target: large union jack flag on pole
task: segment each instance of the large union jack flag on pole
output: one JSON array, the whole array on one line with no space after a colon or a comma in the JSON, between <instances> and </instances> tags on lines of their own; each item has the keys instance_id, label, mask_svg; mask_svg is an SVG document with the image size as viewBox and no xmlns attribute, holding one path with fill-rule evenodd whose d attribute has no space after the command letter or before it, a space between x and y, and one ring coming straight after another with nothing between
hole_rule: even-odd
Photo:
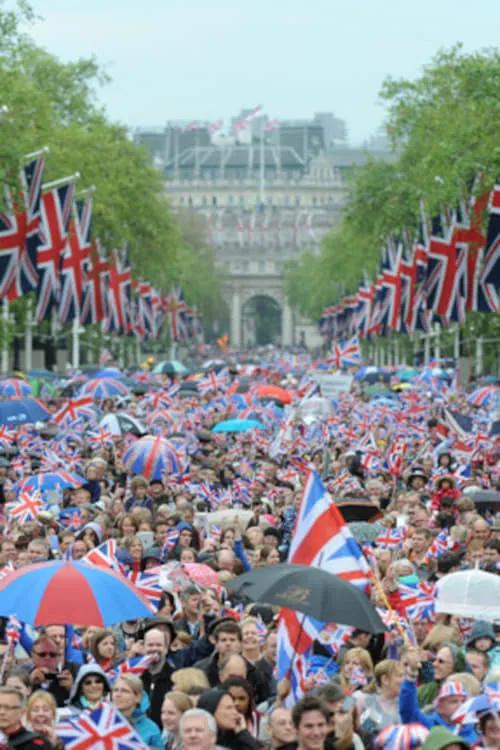
<instances>
[{"instance_id":1,"label":"large union jack flag on pole","mask_svg":"<svg viewBox=\"0 0 500 750\"><path fill-rule=\"evenodd\" d=\"M101 748L105 750L147 750L148 746L143 742L119 711L111 704L103 704L92 712L84 711L76 718L67 720L56 725L55 730L57 737L61 739L66 750L91 750L91 748Z\"/></svg>"},{"instance_id":2,"label":"large union jack flag on pole","mask_svg":"<svg viewBox=\"0 0 500 750\"><path fill-rule=\"evenodd\" d=\"M69 234L62 256L61 273L61 291L59 307L59 318L62 323L80 318L84 290L87 283L87 268L92 244L91 239L92 199L90 194L84 202L80 201L73 206L73 216L70 223Z\"/></svg>"},{"instance_id":3,"label":"large union jack flag on pole","mask_svg":"<svg viewBox=\"0 0 500 750\"><path fill-rule=\"evenodd\" d=\"M162 307L164 312L167 316L170 330L171 341L178 341L184 338L186 334L185 323L185 315L187 311L187 306L183 298L183 294L180 287L176 286L162 299Z\"/></svg>"},{"instance_id":4,"label":"large union jack flag on pole","mask_svg":"<svg viewBox=\"0 0 500 750\"><path fill-rule=\"evenodd\" d=\"M36 266L37 247L40 241L40 207L44 160L41 156L22 169L20 174L21 188L21 206L17 205L9 192L7 199L8 210L0 215L0 298L6 297L12 301L35 289L38 283L38 274Z\"/></svg>"},{"instance_id":5,"label":"large union jack flag on pole","mask_svg":"<svg viewBox=\"0 0 500 750\"><path fill-rule=\"evenodd\" d=\"M83 325L90 325L102 322L105 316L105 293L107 277L109 272L109 263L102 255L98 240L94 240L90 249L88 266L84 283L83 296L80 314L80 323Z\"/></svg>"},{"instance_id":6,"label":"large union jack flag on pole","mask_svg":"<svg viewBox=\"0 0 500 750\"><path fill-rule=\"evenodd\" d=\"M490 212L487 232L485 258L479 280L478 301L478 310L485 312L500 312L500 299L499 295L500 283L500 184L495 185L490 198Z\"/></svg>"},{"instance_id":7,"label":"large union jack flag on pole","mask_svg":"<svg viewBox=\"0 0 500 750\"><path fill-rule=\"evenodd\" d=\"M328 366L340 369L357 365L361 360L361 352L359 344L359 338L356 336L345 342L341 342L334 345L330 356L326 361Z\"/></svg>"}]
</instances>

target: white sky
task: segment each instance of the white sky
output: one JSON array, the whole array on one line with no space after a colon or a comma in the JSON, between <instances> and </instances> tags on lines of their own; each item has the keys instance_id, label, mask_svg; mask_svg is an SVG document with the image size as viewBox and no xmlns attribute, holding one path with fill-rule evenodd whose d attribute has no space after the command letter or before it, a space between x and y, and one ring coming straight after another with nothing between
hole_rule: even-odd
<instances>
[{"instance_id":1,"label":"white sky","mask_svg":"<svg viewBox=\"0 0 500 750\"><path fill-rule=\"evenodd\" d=\"M242 107L261 105L271 118L309 117L318 111L332 111L347 122L351 143L357 144L374 133L383 120L383 109L376 99L382 82L387 75L414 77L439 49L462 41L469 52L498 44L500 23L500 0L301 0L169 0L31 0L35 11L44 18L30 31L37 42L64 60L95 54L114 80L100 95L109 115L133 128L137 126L161 126L169 119L216 120L236 115Z\"/></svg>"}]
</instances>

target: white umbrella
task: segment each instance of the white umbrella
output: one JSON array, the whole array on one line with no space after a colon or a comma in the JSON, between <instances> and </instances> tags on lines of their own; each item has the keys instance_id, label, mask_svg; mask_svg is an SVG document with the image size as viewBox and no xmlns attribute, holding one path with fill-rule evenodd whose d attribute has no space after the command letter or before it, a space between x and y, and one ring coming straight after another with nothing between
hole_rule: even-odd
<instances>
[{"instance_id":1,"label":"white umbrella","mask_svg":"<svg viewBox=\"0 0 500 750\"><path fill-rule=\"evenodd\" d=\"M439 581L436 586L437 594L435 605L436 612L440 612L474 619L495 620L500 620L500 578L495 574L489 573L476 569L449 574Z\"/></svg>"},{"instance_id":2,"label":"white umbrella","mask_svg":"<svg viewBox=\"0 0 500 750\"><path fill-rule=\"evenodd\" d=\"M115 436L120 436L129 433L139 436L147 434L147 428L138 420L134 417L124 412L107 414L101 418L99 423L101 427L105 427Z\"/></svg>"}]
</instances>

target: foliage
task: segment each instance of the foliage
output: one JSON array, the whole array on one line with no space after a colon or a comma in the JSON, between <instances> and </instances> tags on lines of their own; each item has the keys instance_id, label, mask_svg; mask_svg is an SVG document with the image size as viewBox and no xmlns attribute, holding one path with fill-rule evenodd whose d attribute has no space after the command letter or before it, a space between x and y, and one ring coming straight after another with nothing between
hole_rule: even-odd
<instances>
[{"instance_id":1,"label":"foliage","mask_svg":"<svg viewBox=\"0 0 500 750\"><path fill-rule=\"evenodd\" d=\"M474 179L480 177L481 187L490 188L500 172L500 147L497 124L500 118L500 51L493 49L466 55L459 45L449 50L440 52L415 80L385 80L380 95L387 108L386 128L392 142L395 161L367 160L365 164L353 170L347 189L347 199L340 225L323 239L319 255L307 254L286 268L286 286L289 299L302 313L317 318L324 307L332 304L344 294L357 290L363 270L372 280L380 263L382 247L390 236L400 236L406 229L412 236L416 231L423 201L428 214L434 214L446 207L453 207L470 192ZM498 316L476 315L470 316L469 325L486 332L498 325Z\"/></svg>"},{"instance_id":2,"label":"foliage","mask_svg":"<svg viewBox=\"0 0 500 750\"><path fill-rule=\"evenodd\" d=\"M93 205L93 230L104 248L127 247L131 258L135 276L151 281L156 287L166 290L175 282L184 285L188 303L213 313L217 306L218 281L212 256L208 249L186 241L181 227L171 212L164 194L162 174L153 167L147 151L135 144L124 127L109 120L97 101L97 92L108 80L94 57L63 63L48 52L36 46L30 38L21 32L21 24L34 21L33 12L27 4L20 2L16 11L5 11L0 0L0 104L9 109L0 116L0 180L10 182L25 154L47 146L50 150L46 162L45 183L80 171L79 187L95 186Z\"/></svg>"}]
</instances>

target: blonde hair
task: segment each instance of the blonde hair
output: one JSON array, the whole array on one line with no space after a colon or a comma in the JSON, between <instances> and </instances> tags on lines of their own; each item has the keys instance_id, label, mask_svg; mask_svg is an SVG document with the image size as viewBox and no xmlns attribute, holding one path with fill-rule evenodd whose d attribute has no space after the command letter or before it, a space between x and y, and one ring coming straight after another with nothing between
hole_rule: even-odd
<instances>
[{"instance_id":1,"label":"blonde hair","mask_svg":"<svg viewBox=\"0 0 500 750\"><path fill-rule=\"evenodd\" d=\"M448 642L458 646L462 646L462 640L459 631L454 627L448 625L436 624L430 631L424 640L423 647L426 650L436 651Z\"/></svg>"},{"instance_id":2,"label":"blonde hair","mask_svg":"<svg viewBox=\"0 0 500 750\"><path fill-rule=\"evenodd\" d=\"M183 692L179 691L172 691L165 694L163 699L163 703L168 699L174 704L178 711L182 713L192 708L193 708L193 703L190 697Z\"/></svg>"},{"instance_id":3,"label":"blonde hair","mask_svg":"<svg viewBox=\"0 0 500 750\"><path fill-rule=\"evenodd\" d=\"M143 683L141 679L135 675L124 673L125 674L120 674L114 684L115 685L120 680L125 682L132 690L137 697L142 697L143 689Z\"/></svg>"},{"instance_id":4,"label":"blonde hair","mask_svg":"<svg viewBox=\"0 0 500 750\"><path fill-rule=\"evenodd\" d=\"M455 525L450 528L450 534L457 543L464 544L467 542L469 535L469 530L467 526L461 525Z\"/></svg>"},{"instance_id":5,"label":"blonde hair","mask_svg":"<svg viewBox=\"0 0 500 750\"><path fill-rule=\"evenodd\" d=\"M40 701L48 706L52 712L53 720L55 721L57 713L57 706L56 701L52 694L40 689L37 690L29 697L26 708L26 716L28 721L31 722L31 715L35 702Z\"/></svg>"},{"instance_id":6,"label":"blonde hair","mask_svg":"<svg viewBox=\"0 0 500 750\"><path fill-rule=\"evenodd\" d=\"M344 674L346 664L351 661L358 661L365 674L369 679L373 677L373 670L374 672L373 662L370 654L366 649L359 647L354 647L347 651L342 661L342 665L340 675L340 681L341 687L345 690L349 688L349 683Z\"/></svg>"},{"instance_id":7,"label":"blonde hair","mask_svg":"<svg viewBox=\"0 0 500 750\"><path fill-rule=\"evenodd\" d=\"M374 670L374 674L375 680L378 686L381 686L381 680L382 676L391 677L397 673L402 671L402 668L400 662L393 659L388 658L381 661L375 666Z\"/></svg>"},{"instance_id":8,"label":"blonde hair","mask_svg":"<svg viewBox=\"0 0 500 750\"><path fill-rule=\"evenodd\" d=\"M460 682L467 691L471 697L477 697L481 692L481 684L474 675L464 672L454 673L448 677L445 684L451 682Z\"/></svg>"},{"instance_id":9,"label":"blonde hair","mask_svg":"<svg viewBox=\"0 0 500 750\"><path fill-rule=\"evenodd\" d=\"M200 688L209 689L210 685L206 674L200 669L193 667L188 667L177 670L173 673L171 678L173 687L175 692L186 692L193 688Z\"/></svg>"}]
</instances>

